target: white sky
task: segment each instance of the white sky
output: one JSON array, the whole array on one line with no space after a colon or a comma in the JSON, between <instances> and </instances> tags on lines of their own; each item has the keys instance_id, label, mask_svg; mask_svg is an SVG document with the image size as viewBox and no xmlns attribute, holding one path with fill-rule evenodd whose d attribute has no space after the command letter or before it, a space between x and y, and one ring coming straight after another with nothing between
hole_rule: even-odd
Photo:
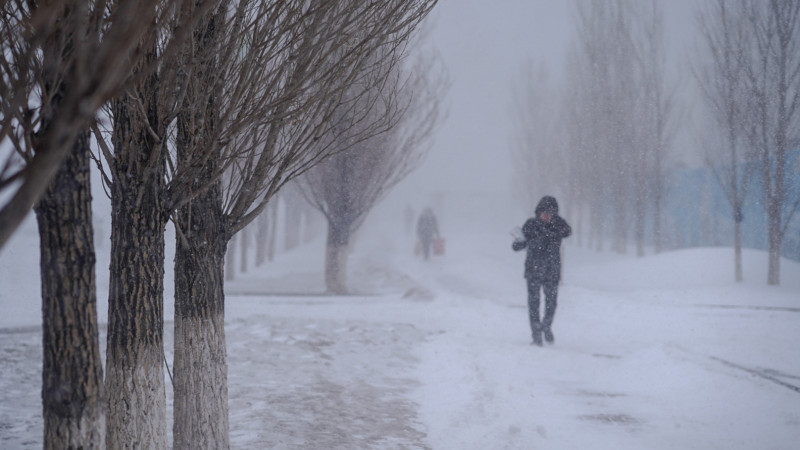
<instances>
[{"instance_id":1,"label":"white sky","mask_svg":"<svg viewBox=\"0 0 800 450\"><path fill-rule=\"evenodd\" d=\"M509 154L514 131L511 115L512 89L527 61L545 62L552 77L560 73L566 51L572 38L572 2L563 0L440 0L430 19L429 41L440 53L448 70L452 85L446 102L449 115L436 133L434 146L425 163L398 187L398 191L422 197L419 193L443 191L511 193L511 160ZM662 0L668 32L667 40L677 73L685 73L687 49L694 27L693 10L697 0ZM684 84L689 77L684 75Z\"/></svg>"},{"instance_id":2,"label":"white sky","mask_svg":"<svg viewBox=\"0 0 800 450\"><path fill-rule=\"evenodd\" d=\"M568 30L559 24L568 23L568 2L548 0L506 0L496 1L474 0L440 0L433 14L429 40L440 53L447 67L452 84L447 100L449 115L436 134L436 143L425 165L409 178L410 184L416 186L423 184L433 190L454 190L500 192L508 191L511 165L509 151L512 130L509 114L511 94L511 85L520 72L526 58L545 53L548 60L559 61L568 38Z\"/></svg>"}]
</instances>

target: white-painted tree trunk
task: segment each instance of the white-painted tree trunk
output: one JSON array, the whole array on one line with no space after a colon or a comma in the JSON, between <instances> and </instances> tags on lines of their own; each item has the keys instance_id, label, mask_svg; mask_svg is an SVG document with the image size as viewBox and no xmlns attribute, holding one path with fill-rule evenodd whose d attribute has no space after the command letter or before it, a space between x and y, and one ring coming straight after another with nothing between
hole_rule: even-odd
<instances>
[{"instance_id":1,"label":"white-painted tree trunk","mask_svg":"<svg viewBox=\"0 0 800 450\"><path fill-rule=\"evenodd\" d=\"M110 397L107 410L108 422L117 425L108 429L106 439L107 449L152 449L157 450L166 449L166 408L162 348L150 348L137 354L141 355L135 367L128 367L121 361L115 359L108 361L106 368L106 392L116 394Z\"/></svg>"},{"instance_id":2,"label":"white-painted tree trunk","mask_svg":"<svg viewBox=\"0 0 800 450\"><path fill-rule=\"evenodd\" d=\"M347 292L346 279L347 259L349 246L346 244L337 244L329 242L326 246L325 279L326 287L328 292L334 294L344 294Z\"/></svg>"},{"instance_id":3,"label":"white-painted tree trunk","mask_svg":"<svg viewBox=\"0 0 800 450\"><path fill-rule=\"evenodd\" d=\"M227 371L224 318L221 314L209 319L193 317L184 318L176 315L175 330L175 350L174 371L182 375L176 380L174 402L175 417L173 431L175 449L230 449L229 439Z\"/></svg>"}]
</instances>

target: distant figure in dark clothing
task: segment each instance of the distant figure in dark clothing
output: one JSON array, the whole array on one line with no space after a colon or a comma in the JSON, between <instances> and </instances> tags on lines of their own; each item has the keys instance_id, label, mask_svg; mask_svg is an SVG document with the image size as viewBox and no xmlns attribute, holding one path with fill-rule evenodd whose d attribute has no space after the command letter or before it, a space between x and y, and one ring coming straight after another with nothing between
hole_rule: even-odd
<instances>
[{"instance_id":1,"label":"distant figure in dark clothing","mask_svg":"<svg viewBox=\"0 0 800 450\"><path fill-rule=\"evenodd\" d=\"M430 257L432 242L433 244L434 237L439 237L439 233L438 224L431 208L425 208L419 218L417 225L417 235L422 248L423 255L426 260Z\"/></svg>"},{"instance_id":2,"label":"distant figure in dark clothing","mask_svg":"<svg viewBox=\"0 0 800 450\"><path fill-rule=\"evenodd\" d=\"M545 196L540 201L535 210L535 217L527 220L522 227L522 236L513 241L512 250L517 251L527 248L527 253L524 276L527 281L529 314L533 343L542 346L542 332L547 343L554 343L554 336L551 329L557 305L558 286L561 274L561 263L560 248L562 239L571 235L571 228L564 219L558 215L558 204L555 198L551 196ZM539 321L540 290L544 290L545 300L545 310L543 320Z\"/></svg>"}]
</instances>

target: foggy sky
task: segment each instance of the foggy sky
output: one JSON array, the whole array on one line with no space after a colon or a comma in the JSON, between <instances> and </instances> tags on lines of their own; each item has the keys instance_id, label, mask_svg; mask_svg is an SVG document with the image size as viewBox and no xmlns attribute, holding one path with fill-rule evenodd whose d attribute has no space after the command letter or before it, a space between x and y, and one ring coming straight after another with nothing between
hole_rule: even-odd
<instances>
[{"instance_id":1,"label":"foggy sky","mask_svg":"<svg viewBox=\"0 0 800 450\"><path fill-rule=\"evenodd\" d=\"M573 11L571 2L564 0L440 0L430 19L428 42L440 53L449 72L451 87L445 104L449 114L435 134L435 143L425 163L396 189L424 201L426 192L474 192L511 193L512 163L510 153L514 132L511 114L512 108L513 84L519 84L523 67L529 62L546 64L549 75L555 81L561 76L566 52L573 38ZM688 80L687 58L693 38L695 0L662 0L661 4L665 17L670 68L683 85Z\"/></svg>"}]
</instances>

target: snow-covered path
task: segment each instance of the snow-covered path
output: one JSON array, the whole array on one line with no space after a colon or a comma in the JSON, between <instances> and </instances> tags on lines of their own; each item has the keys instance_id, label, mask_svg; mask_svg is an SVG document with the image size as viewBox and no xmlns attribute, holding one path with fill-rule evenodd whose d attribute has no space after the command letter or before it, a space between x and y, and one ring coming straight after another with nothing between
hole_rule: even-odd
<instances>
[{"instance_id":1,"label":"snow-covered path","mask_svg":"<svg viewBox=\"0 0 800 450\"><path fill-rule=\"evenodd\" d=\"M442 294L438 301L450 304L448 311L459 311L460 319L449 318L450 331L425 345L422 358L420 399L423 423L429 424L429 440L434 448L633 448L793 448L800 439L800 366L795 344L800 336L800 279L797 264L785 263L785 287L767 290L754 281L738 287L726 282L731 251L727 249L688 250L641 260L594 255L573 247L566 248L567 272L555 324L556 346L541 348L528 345L520 255L511 263L497 249L509 245L486 238L472 240L470 255L449 255L455 260L441 262L432 281ZM748 252L748 276L756 279L764 255Z\"/></svg>"},{"instance_id":2,"label":"snow-covered path","mask_svg":"<svg viewBox=\"0 0 800 450\"><path fill-rule=\"evenodd\" d=\"M521 254L512 253L504 239L465 235L450 240L448 256L428 262L417 260L385 242L360 253L353 278L360 280L362 290L384 293L380 296L318 300L313 307L298 309L288 303L271 306L272 315L302 317L311 320L354 320L416 330L402 345L414 345L399 368L375 361L376 371L412 368L410 398L418 412L407 417L410 426L422 433L422 439L384 448L632 448L792 448L800 437L800 363L793 344L800 336L796 323L800 316L800 271L796 263L784 262L784 286L775 289L762 286L763 253L746 252L749 282L739 286L727 282L730 249L687 250L644 259L592 253L569 245L565 252L570 265L561 292L556 324L557 345L543 348L529 346ZM371 361L367 348L358 358Z\"/></svg>"},{"instance_id":3,"label":"snow-covered path","mask_svg":"<svg viewBox=\"0 0 800 450\"><path fill-rule=\"evenodd\" d=\"M232 448L300 448L563 449L710 449L793 448L800 439L800 361L795 350L800 334L800 264L783 261L783 287L764 287L765 256L758 252L745 252L747 282L739 286L729 282L730 249L685 250L641 259L594 253L569 245L565 251L565 279L555 323L556 345L542 348L530 346L521 254L512 252L505 236L464 234L448 236L448 255L426 262L410 256L408 242L363 237L351 258L351 278L356 294L344 297L321 296L321 242L314 243L227 285L227 327ZM40 386L41 350L37 307L33 306L0 333L0 447L12 449L41 447ZM167 361L172 359L171 329L166 330Z\"/></svg>"}]
</instances>

